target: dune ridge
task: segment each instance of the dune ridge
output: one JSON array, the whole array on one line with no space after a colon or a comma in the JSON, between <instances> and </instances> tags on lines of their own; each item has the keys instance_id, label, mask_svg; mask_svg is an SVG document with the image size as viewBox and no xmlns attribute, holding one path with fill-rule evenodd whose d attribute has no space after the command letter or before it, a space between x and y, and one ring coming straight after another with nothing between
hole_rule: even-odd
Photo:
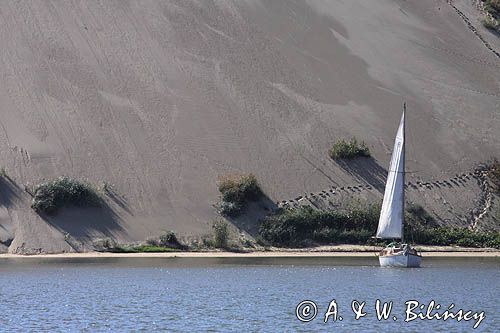
<instances>
[{"instance_id":1,"label":"dune ridge","mask_svg":"<svg viewBox=\"0 0 500 333\"><path fill-rule=\"evenodd\" d=\"M472 15L475 9L466 1L398 1L394 0L333 2L327 1L147 1L0 2L0 77L0 167L4 167L10 179L0 178L0 250L15 253L43 253L91 251L93 239L107 237L123 242L143 240L170 229L182 237L195 237L208 233L217 214L213 206L218 199L216 178L227 173L250 172L256 175L267 196L275 202L328 188L356 185L361 173L384 178L403 101L408 103L408 181L450 179L498 156L500 120L500 60L492 50L500 50L499 38L490 35ZM92 182L97 188L109 183L113 191L105 196L107 209L65 209L55 218L42 217L31 210L28 187L63 175ZM326 153L335 140L354 136L366 142L374 158L353 167L332 161ZM482 190L472 183L460 189L442 189L422 198L438 216L443 206L433 206L437 195L457 209L475 207ZM457 11L466 16L492 49L486 47ZM499 227L490 213L480 218L489 229ZM442 216L443 223L459 223L448 212ZM499 198L492 197L494 208Z\"/></svg>"}]
</instances>

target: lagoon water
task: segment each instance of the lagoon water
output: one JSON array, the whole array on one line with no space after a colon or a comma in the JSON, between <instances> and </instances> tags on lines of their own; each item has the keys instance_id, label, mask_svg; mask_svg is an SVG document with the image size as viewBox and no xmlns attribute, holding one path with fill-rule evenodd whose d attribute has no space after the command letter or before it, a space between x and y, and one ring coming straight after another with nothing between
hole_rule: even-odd
<instances>
[{"instance_id":1,"label":"lagoon water","mask_svg":"<svg viewBox=\"0 0 500 333\"><path fill-rule=\"evenodd\" d=\"M378 267L376 259L347 258L147 258L56 259L50 258L4 259L0 260L0 330L4 332L21 331L65 332L72 331L104 332L153 331L178 332L349 332L353 331L372 332L472 332L475 321L437 320L417 320L405 322L405 301L414 300L427 304L433 299L445 310L453 302L456 310L484 311L485 318L474 332L497 332L500 327L500 258L443 259L425 258L424 267L416 269L395 269ZM296 307L303 300L315 301L318 311L317 317L309 322L301 322L295 317ZM390 319L378 321L375 314L375 299L386 302L394 301ZM351 307L352 300L365 301L365 317L355 320ZM336 323L332 318L325 324L322 319L332 299L336 300L338 315Z\"/></svg>"}]
</instances>

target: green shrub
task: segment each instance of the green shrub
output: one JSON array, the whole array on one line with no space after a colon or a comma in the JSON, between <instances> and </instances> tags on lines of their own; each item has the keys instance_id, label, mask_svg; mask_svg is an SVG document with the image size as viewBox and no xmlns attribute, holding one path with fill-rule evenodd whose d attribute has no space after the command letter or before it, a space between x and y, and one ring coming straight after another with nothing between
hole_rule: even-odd
<instances>
[{"instance_id":1,"label":"green shrub","mask_svg":"<svg viewBox=\"0 0 500 333\"><path fill-rule=\"evenodd\" d=\"M436 227L434 228L414 230L409 239L418 244L427 245L435 245L446 246L453 245L467 247L483 247L500 248L500 232L483 232L473 231L466 228L458 228Z\"/></svg>"},{"instance_id":2,"label":"green shrub","mask_svg":"<svg viewBox=\"0 0 500 333\"><path fill-rule=\"evenodd\" d=\"M169 231L162 234L161 234L159 238L149 238L145 241L147 246L168 248L182 250L186 250L187 248L188 247L180 243L175 234L173 231Z\"/></svg>"},{"instance_id":3,"label":"green shrub","mask_svg":"<svg viewBox=\"0 0 500 333\"><path fill-rule=\"evenodd\" d=\"M5 168L3 167L1 168L0 169L0 177L7 178L8 176Z\"/></svg>"},{"instance_id":4,"label":"green shrub","mask_svg":"<svg viewBox=\"0 0 500 333\"><path fill-rule=\"evenodd\" d=\"M239 188L242 195L245 200L254 201L258 200L261 196L262 195L262 191L259 184L258 183L256 177L252 174L246 174L248 175L243 175L240 179L239 184Z\"/></svg>"},{"instance_id":5,"label":"green shrub","mask_svg":"<svg viewBox=\"0 0 500 333\"><path fill-rule=\"evenodd\" d=\"M264 219L259 229L260 236L265 240L275 245L288 246L300 246L309 242L314 241L322 244L344 242L361 243L365 243L374 235L378 221L379 213L379 205L368 205L364 207L357 206L338 211L330 210L316 210L310 207L306 206L295 209L283 209L274 214L269 216Z\"/></svg>"},{"instance_id":6,"label":"green shrub","mask_svg":"<svg viewBox=\"0 0 500 333\"><path fill-rule=\"evenodd\" d=\"M178 250L176 249L170 248L152 245L143 245L131 246L117 245L112 248L108 248L107 252L120 253L147 253L170 252L174 252Z\"/></svg>"},{"instance_id":7,"label":"green shrub","mask_svg":"<svg viewBox=\"0 0 500 333\"><path fill-rule=\"evenodd\" d=\"M229 234L228 225L225 221L219 220L218 220L214 222L212 227L214 232L214 246L218 248L221 248L226 249L228 246L228 242Z\"/></svg>"},{"instance_id":8,"label":"green shrub","mask_svg":"<svg viewBox=\"0 0 500 333\"><path fill-rule=\"evenodd\" d=\"M63 207L69 206L82 207L96 207L100 206L101 202L100 198L95 190L90 184L81 182L67 177L61 177L57 179L49 182L43 183L35 187L34 191L34 195L31 207L39 213L44 213L50 215L54 215Z\"/></svg>"},{"instance_id":9,"label":"green shrub","mask_svg":"<svg viewBox=\"0 0 500 333\"><path fill-rule=\"evenodd\" d=\"M230 202L222 200L219 205L219 213L222 215L230 217L235 217L241 214L243 210L243 206L241 203L237 202Z\"/></svg>"},{"instance_id":10,"label":"green shrub","mask_svg":"<svg viewBox=\"0 0 500 333\"><path fill-rule=\"evenodd\" d=\"M282 209L264 219L260 226L259 233L263 240L277 246L299 246L310 245L311 241L321 244L345 243L354 244L373 244L374 240L370 237L375 235L378 224L380 205L355 205L337 211L329 210L315 210L307 206L294 209ZM414 243L424 245L440 245L444 246L453 245L468 247L487 247L500 248L500 232L482 232L472 231L465 228L457 228L439 227L434 218L420 206L409 204L406 212L405 239Z\"/></svg>"},{"instance_id":11,"label":"green shrub","mask_svg":"<svg viewBox=\"0 0 500 333\"><path fill-rule=\"evenodd\" d=\"M370 153L368 148L364 142L358 143L357 138L352 138L349 142L342 139L338 140L330 149L328 153L331 159L352 159L358 157L370 157Z\"/></svg>"},{"instance_id":12,"label":"green shrub","mask_svg":"<svg viewBox=\"0 0 500 333\"><path fill-rule=\"evenodd\" d=\"M115 241L113 239L109 238L105 238L103 239L97 239L93 241L94 250L100 252L108 252L115 248L117 245Z\"/></svg>"},{"instance_id":13,"label":"green shrub","mask_svg":"<svg viewBox=\"0 0 500 333\"><path fill-rule=\"evenodd\" d=\"M133 252L173 252L177 250L178 249L166 247L162 246L142 245L138 245L131 248Z\"/></svg>"},{"instance_id":14,"label":"green shrub","mask_svg":"<svg viewBox=\"0 0 500 333\"><path fill-rule=\"evenodd\" d=\"M490 30L497 30L499 26L499 24L497 20L491 17L487 16L488 17L484 17L481 21L484 27Z\"/></svg>"},{"instance_id":15,"label":"green shrub","mask_svg":"<svg viewBox=\"0 0 500 333\"><path fill-rule=\"evenodd\" d=\"M263 194L255 176L252 174L245 174L247 175L231 176L226 176L219 179L218 188L221 195L221 201L219 204L219 213L226 216L235 217L242 213L248 202L258 200Z\"/></svg>"},{"instance_id":16,"label":"green shrub","mask_svg":"<svg viewBox=\"0 0 500 333\"><path fill-rule=\"evenodd\" d=\"M159 246L166 247L175 248L180 249L185 247L178 241L178 240L174 232L172 230L161 235L159 239Z\"/></svg>"},{"instance_id":17,"label":"green shrub","mask_svg":"<svg viewBox=\"0 0 500 333\"><path fill-rule=\"evenodd\" d=\"M484 9L488 13L482 20L482 24L488 29L495 31L500 31L500 0L483 0Z\"/></svg>"},{"instance_id":18,"label":"green shrub","mask_svg":"<svg viewBox=\"0 0 500 333\"><path fill-rule=\"evenodd\" d=\"M500 18L500 0L483 0L484 8L489 14L496 18Z\"/></svg>"}]
</instances>

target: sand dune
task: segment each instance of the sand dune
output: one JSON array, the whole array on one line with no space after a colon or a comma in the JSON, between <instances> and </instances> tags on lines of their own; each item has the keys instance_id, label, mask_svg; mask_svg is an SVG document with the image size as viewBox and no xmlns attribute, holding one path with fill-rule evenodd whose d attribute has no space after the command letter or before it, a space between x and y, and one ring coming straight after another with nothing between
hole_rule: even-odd
<instances>
[{"instance_id":1,"label":"sand dune","mask_svg":"<svg viewBox=\"0 0 500 333\"><path fill-rule=\"evenodd\" d=\"M85 251L94 237L111 237L123 241L141 240L169 229L187 237L207 233L216 215L212 205L217 201L216 178L224 173L249 172L256 174L268 196L275 201L293 198L302 193L358 182L350 171L328 159L327 149L337 138L354 136L366 141L374 157L369 170L386 170L403 100L408 103L408 169L413 170L409 180L446 178L472 169L479 163L498 155L500 144L500 58L493 50L500 50L499 38L488 35L474 16L469 19L486 39L480 39L457 13L456 7L468 16L475 11L468 1L457 1L452 8L447 1L280 1L33 1L0 3L0 167L5 167L12 181L0 183L0 245L12 252L34 252ZM67 210L56 219L43 219L29 209L29 196L23 186L62 175L86 179L98 185L106 182L112 185L114 195L107 197L109 209L104 212ZM441 194L470 205L470 195L442 190Z\"/></svg>"}]
</instances>

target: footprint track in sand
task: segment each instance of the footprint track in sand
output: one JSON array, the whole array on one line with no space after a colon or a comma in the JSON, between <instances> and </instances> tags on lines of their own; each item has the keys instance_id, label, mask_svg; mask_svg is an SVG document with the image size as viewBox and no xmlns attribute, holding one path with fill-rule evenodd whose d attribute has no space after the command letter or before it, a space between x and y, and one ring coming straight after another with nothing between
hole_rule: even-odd
<instances>
[{"instance_id":1,"label":"footprint track in sand","mask_svg":"<svg viewBox=\"0 0 500 333\"><path fill-rule=\"evenodd\" d=\"M445 188L459 188L464 186L472 180L476 180L481 192L477 205L470 211L469 228L475 229L482 218L488 213L492 203L493 197L487 178L488 174L492 170L491 166L483 165L471 171L461 173L449 178L424 182L420 180L415 182L409 182L405 184L405 189L423 191ZM343 191L349 195L373 190L372 186L365 184L355 185L333 187L316 192L311 192L302 196L298 196L294 199L278 201L277 204L278 208L295 208L306 205L312 206L316 208L327 206L335 207L334 203L329 198L339 194ZM326 205L317 201L327 201Z\"/></svg>"},{"instance_id":2,"label":"footprint track in sand","mask_svg":"<svg viewBox=\"0 0 500 333\"><path fill-rule=\"evenodd\" d=\"M455 11L462 19L470 30L479 38L486 48L487 48L494 54L499 58L500 58L500 53L494 49L493 48L489 42L485 40L483 36L479 33L478 29L474 26L468 17L454 5L452 0L447 0L447 2Z\"/></svg>"}]
</instances>

